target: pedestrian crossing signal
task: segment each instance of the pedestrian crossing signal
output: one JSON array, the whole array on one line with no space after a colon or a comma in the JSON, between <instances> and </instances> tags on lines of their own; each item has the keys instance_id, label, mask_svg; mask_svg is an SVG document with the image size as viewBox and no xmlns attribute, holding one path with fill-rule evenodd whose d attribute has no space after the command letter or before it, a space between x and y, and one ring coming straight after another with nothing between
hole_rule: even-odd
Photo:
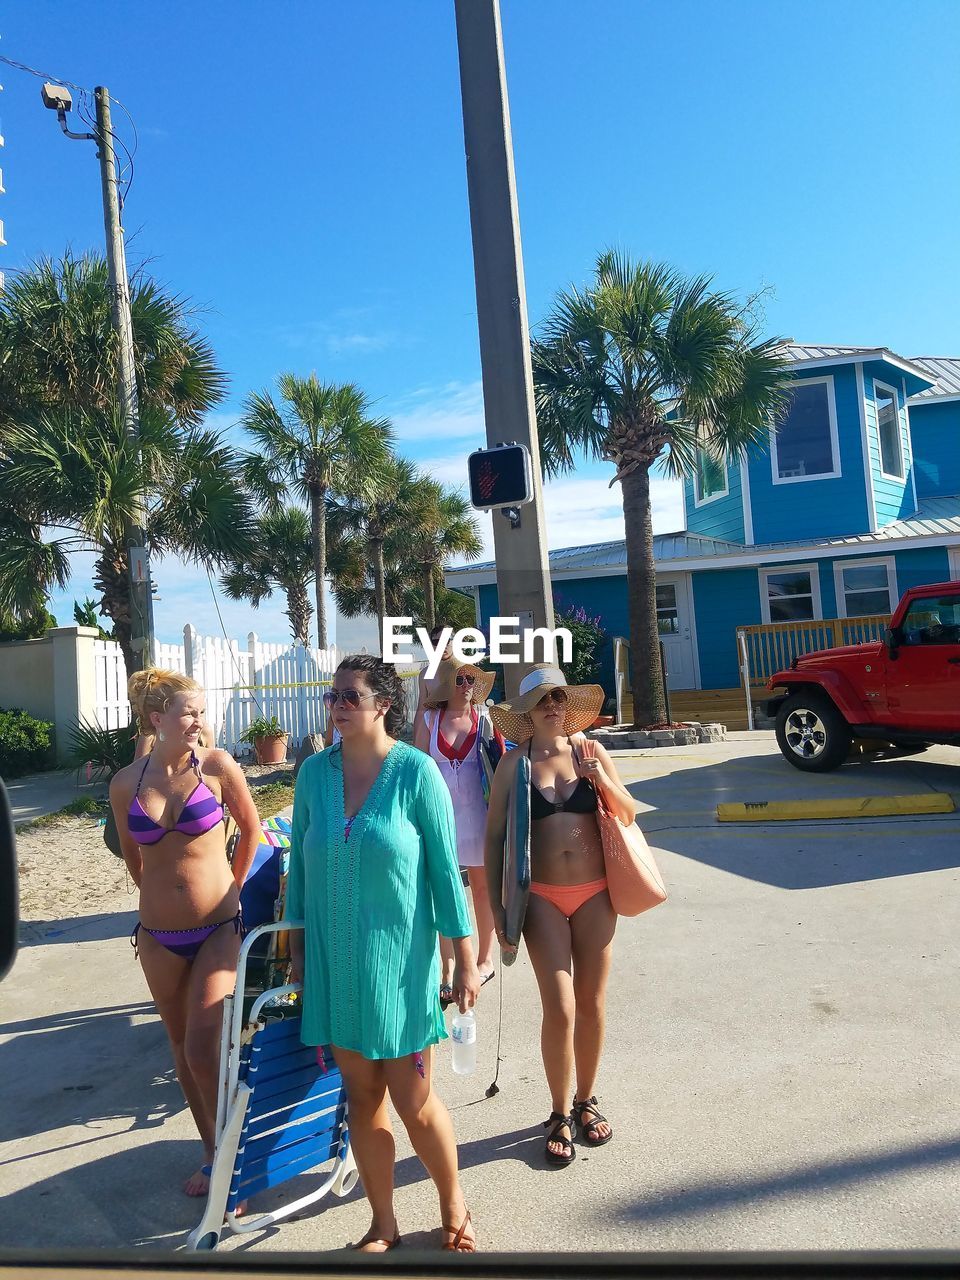
<instances>
[{"instance_id":1,"label":"pedestrian crossing signal","mask_svg":"<svg viewBox=\"0 0 960 1280\"><path fill-rule=\"evenodd\" d=\"M533 497L530 456L526 447L519 444L507 444L471 453L468 458L468 470L471 504L477 510L488 510L505 507L514 507L531 501Z\"/></svg>"}]
</instances>

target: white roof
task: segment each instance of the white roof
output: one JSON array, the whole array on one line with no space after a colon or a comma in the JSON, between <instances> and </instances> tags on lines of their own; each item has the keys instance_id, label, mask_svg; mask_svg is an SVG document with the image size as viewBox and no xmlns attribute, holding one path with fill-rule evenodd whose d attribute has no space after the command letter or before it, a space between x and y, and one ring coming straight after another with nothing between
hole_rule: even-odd
<instances>
[{"instance_id":1,"label":"white roof","mask_svg":"<svg viewBox=\"0 0 960 1280\"><path fill-rule=\"evenodd\" d=\"M960 397L960 358L946 357L913 357L913 363L921 367L932 378L936 379L936 385L911 397L912 402Z\"/></svg>"},{"instance_id":2,"label":"white roof","mask_svg":"<svg viewBox=\"0 0 960 1280\"><path fill-rule=\"evenodd\" d=\"M682 532L654 536L654 558L660 571L740 567L747 563L773 563L837 555L888 551L892 544L916 545L917 540L939 544L960 544L960 495L925 499L915 514L890 524L876 532L818 539L748 545ZM618 541L564 548L549 552L549 567L552 578L576 578L588 576L616 576L626 573L626 542ZM495 583L495 561L446 569L445 580L450 587L467 587Z\"/></svg>"}]
</instances>

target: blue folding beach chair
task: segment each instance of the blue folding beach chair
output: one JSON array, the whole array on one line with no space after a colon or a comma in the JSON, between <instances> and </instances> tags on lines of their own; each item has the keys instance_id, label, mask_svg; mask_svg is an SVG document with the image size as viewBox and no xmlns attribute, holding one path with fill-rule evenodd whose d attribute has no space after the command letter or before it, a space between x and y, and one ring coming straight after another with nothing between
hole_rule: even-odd
<instances>
[{"instance_id":1,"label":"blue folding beach chair","mask_svg":"<svg viewBox=\"0 0 960 1280\"><path fill-rule=\"evenodd\" d=\"M299 984L264 985L262 975L278 968L275 962L252 955L258 938L303 926L287 921L266 924L250 931L241 947L235 995L226 1000L222 1036L216 1148L207 1201L201 1222L188 1238L186 1249L215 1249L225 1228L237 1233L261 1230L332 1193L342 1196L351 1192L359 1176L350 1150L346 1098L342 1080L329 1052L322 1054L300 1042L301 1009ZM324 1178L310 1192L265 1214L235 1216L237 1205L260 1192L280 1186L300 1174L326 1166Z\"/></svg>"}]
</instances>

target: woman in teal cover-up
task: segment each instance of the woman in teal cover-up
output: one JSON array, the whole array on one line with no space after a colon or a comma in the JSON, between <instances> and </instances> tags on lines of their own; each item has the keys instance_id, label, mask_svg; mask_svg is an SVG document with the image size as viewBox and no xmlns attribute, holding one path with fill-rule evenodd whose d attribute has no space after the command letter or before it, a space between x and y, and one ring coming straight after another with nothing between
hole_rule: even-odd
<instances>
[{"instance_id":1,"label":"woman in teal cover-up","mask_svg":"<svg viewBox=\"0 0 960 1280\"><path fill-rule=\"evenodd\" d=\"M356 1247L367 1252L383 1252L401 1242L393 1207L394 1141L387 1108L387 1092L438 1190L445 1249L473 1252L476 1241L459 1183L455 1137L448 1112L432 1089L432 1046L447 1036L439 1001L438 932L454 940L456 956L454 987L461 1010L474 1005L480 982L471 944L471 925L458 866L453 811L448 790L431 758L394 739L404 722L402 683L395 667L367 654L344 659L325 698L342 743L306 760L296 785L285 915L305 922L304 932L290 934L294 979L303 981L303 1039L306 1044L329 1045L343 1077L349 1102L351 1142L372 1212L371 1228Z\"/></svg>"}]
</instances>

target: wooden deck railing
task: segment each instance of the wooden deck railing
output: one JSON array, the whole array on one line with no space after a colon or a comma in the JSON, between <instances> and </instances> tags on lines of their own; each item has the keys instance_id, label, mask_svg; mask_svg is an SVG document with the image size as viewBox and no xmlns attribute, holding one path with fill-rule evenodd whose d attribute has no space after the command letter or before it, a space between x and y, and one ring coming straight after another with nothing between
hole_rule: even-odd
<instances>
[{"instance_id":1,"label":"wooden deck railing","mask_svg":"<svg viewBox=\"0 0 960 1280\"><path fill-rule=\"evenodd\" d=\"M793 659L802 654L833 647L860 643L881 638L890 620L890 615L875 615L866 617L818 620L799 622L738 626L738 664L744 677L741 641L745 647L750 686L764 686L774 673L789 667Z\"/></svg>"}]
</instances>

